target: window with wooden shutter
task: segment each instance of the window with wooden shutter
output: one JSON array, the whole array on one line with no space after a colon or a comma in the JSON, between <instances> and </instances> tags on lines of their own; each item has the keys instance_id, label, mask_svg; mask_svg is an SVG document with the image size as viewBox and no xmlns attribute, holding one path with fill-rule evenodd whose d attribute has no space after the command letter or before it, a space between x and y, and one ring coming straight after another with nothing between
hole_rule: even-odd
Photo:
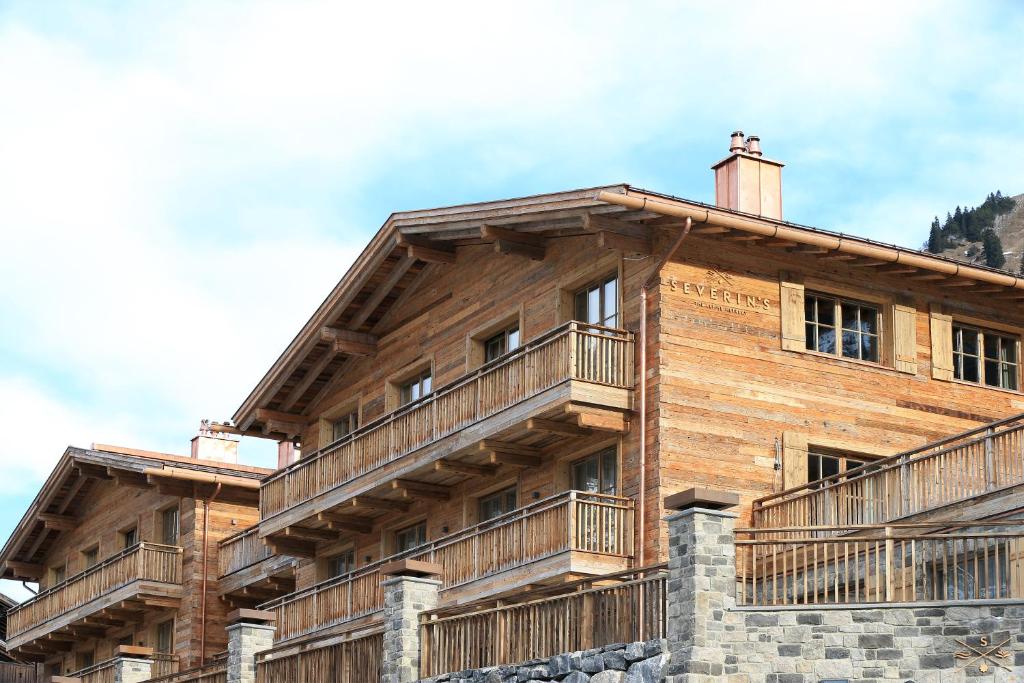
<instances>
[{"instance_id":1,"label":"window with wooden shutter","mask_svg":"<svg viewBox=\"0 0 1024 683\"><path fill-rule=\"evenodd\" d=\"M789 280L784 276L780 281L780 307L782 350L804 351L806 347L805 316L804 303L805 289L803 284Z\"/></svg>"},{"instance_id":2,"label":"window with wooden shutter","mask_svg":"<svg viewBox=\"0 0 1024 683\"><path fill-rule=\"evenodd\" d=\"M916 343L916 311L913 307L896 304L893 308L893 323L892 327L894 354L894 366L896 370L910 374L917 374Z\"/></svg>"},{"instance_id":3,"label":"window with wooden shutter","mask_svg":"<svg viewBox=\"0 0 1024 683\"><path fill-rule=\"evenodd\" d=\"M932 377L936 379L949 381L953 379L953 340L952 317L933 309L930 314L930 333Z\"/></svg>"}]
</instances>

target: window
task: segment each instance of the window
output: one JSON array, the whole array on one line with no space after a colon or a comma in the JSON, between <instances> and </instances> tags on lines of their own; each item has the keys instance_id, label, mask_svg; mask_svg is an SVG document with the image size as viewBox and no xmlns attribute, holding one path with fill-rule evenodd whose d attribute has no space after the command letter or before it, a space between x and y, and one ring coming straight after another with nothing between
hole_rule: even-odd
<instances>
[{"instance_id":1,"label":"window","mask_svg":"<svg viewBox=\"0 0 1024 683\"><path fill-rule=\"evenodd\" d=\"M137 544L138 542L138 538L137 527L133 527L121 532L122 542L123 548L127 549Z\"/></svg>"},{"instance_id":2,"label":"window","mask_svg":"<svg viewBox=\"0 0 1024 683\"><path fill-rule=\"evenodd\" d=\"M51 586L61 583L67 578L66 564L50 568L50 582Z\"/></svg>"},{"instance_id":3,"label":"window","mask_svg":"<svg viewBox=\"0 0 1024 683\"><path fill-rule=\"evenodd\" d=\"M571 475L573 490L612 495L617 495L617 460L616 451L613 447L590 456L572 464Z\"/></svg>"},{"instance_id":4,"label":"window","mask_svg":"<svg viewBox=\"0 0 1024 683\"><path fill-rule=\"evenodd\" d=\"M84 568L87 569L96 565L98 561L98 546L95 546L82 552Z\"/></svg>"},{"instance_id":5,"label":"window","mask_svg":"<svg viewBox=\"0 0 1024 683\"><path fill-rule=\"evenodd\" d=\"M870 461L858 456L854 456L833 452L820 452L808 451L808 463L807 482L815 482L848 471L866 464Z\"/></svg>"},{"instance_id":6,"label":"window","mask_svg":"<svg viewBox=\"0 0 1024 683\"><path fill-rule=\"evenodd\" d=\"M429 368L414 377L401 384L399 388L399 405L405 405L417 400L430 393L432 381L431 372Z\"/></svg>"},{"instance_id":7,"label":"window","mask_svg":"<svg viewBox=\"0 0 1024 683\"><path fill-rule=\"evenodd\" d=\"M76 657L76 665L78 670L84 669L93 666L95 663L95 652L91 650L89 651L79 652Z\"/></svg>"},{"instance_id":8,"label":"window","mask_svg":"<svg viewBox=\"0 0 1024 683\"><path fill-rule=\"evenodd\" d=\"M333 421L332 426L332 441L336 441L349 435L358 429L359 424L358 411L353 411Z\"/></svg>"},{"instance_id":9,"label":"window","mask_svg":"<svg viewBox=\"0 0 1024 683\"><path fill-rule=\"evenodd\" d=\"M808 293L804 299L805 317L805 341L806 349L848 358L879 362L879 308L868 304Z\"/></svg>"},{"instance_id":10,"label":"window","mask_svg":"<svg viewBox=\"0 0 1024 683\"><path fill-rule=\"evenodd\" d=\"M176 506L165 510L161 514L161 537L163 545L173 546L177 546L179 541L180 524L179 508Z\"/></svg>"},{"instance_id":11,"label":"window","mask_svg":"<svg viewBox=\"0 0 1024 683\"><path fill-rule=\"evenodd\" d=\"M158 624L156 628L156 639L155 646L156 652L164 654L171 654L174 650L174 637L175 623L173 619Z\"/></svg>"},{"instance_id":12,"label":"window","mask_svg":"<svg viewBox=\"0 0 1024 683\"><path fill-rule=\"evenodd\" d=\"M399 530L395 532L395 553L401 553L410 550L426 543L426 522L421 523Z\"/></svg>"},{"instance_id":13,"label":"window","mask_svg":"<svg viewBox=\"0 0 1024 683\"><path fill-rule=\"evenodd\" d=\"M516 509L517 501L517 490L514 486L491 495L481 498L479 504L479 518L481 522L489 520L511 512Z\"/></svg>"},{"instance_id":14,"label":"window","mask_svg":"<svg viewBox=\"0 0 1024 683\"><path fill-rule=\"evenodd\" d=\"M327 579L335 578L352 572L355 568L355 561L354 552L350 550L327 559Z\"/></svg>"},{"instance_id":15,"label":"window","mask_svg":"<svg viewBox=\"0 0 1024 683\"><path fill-rule=\"evenodd\" d=\"M514 350L520 346L520 335L518 323L488 338L484 343L484 362L486 363L494 360L505 354Z\"/></svg>"},{"instance_id":16,"label":"window","mask_svg":"<svg viewBox=\"0 0 1024 683\"><path fill-rule=\"evenodd\" d=\"M609 327L618 327L619 323L618 306L618 284L617 277L613 275L585 287L575 293L574 298L574 311L575 319L581 322Z\"/></svg>"},{"instance_id":17,"label":"window","mask_svg":"<svg viewBox=\"0 0 1024 683\"><path fill-rule=\"evenodd\" d=\"M953 324L953 373L955 379L1007 389L1017 390L1019 385L1018 339L988 330Z\"/></svg>"}]
</instances>

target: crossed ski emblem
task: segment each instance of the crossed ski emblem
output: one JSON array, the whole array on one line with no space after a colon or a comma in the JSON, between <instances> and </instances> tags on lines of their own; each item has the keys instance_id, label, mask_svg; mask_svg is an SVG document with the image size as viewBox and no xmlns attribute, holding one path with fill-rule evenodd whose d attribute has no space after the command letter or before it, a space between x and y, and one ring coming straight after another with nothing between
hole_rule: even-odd
<instances>
[{"instance_id":1,"label":"crossed ski emblem","mask_svg":"<svg viewBox=\"0 0 1024 683\"><path fill-rule=\"evenodd\" d=\"M978 661L978 671L985 674L989 669L988 661L1009 671L1010 667L998 660L1005 659L1010 656L1010 652L1001 648L1011 641L1010 637L1000 644L989 649L987 637L981 636L977 648L962 640L956 639L956 642L967 648L967 652L961 651L955 652L955 658L961 660L971 659L964 666L969 666Z\"/></svg>"}]
</instances>

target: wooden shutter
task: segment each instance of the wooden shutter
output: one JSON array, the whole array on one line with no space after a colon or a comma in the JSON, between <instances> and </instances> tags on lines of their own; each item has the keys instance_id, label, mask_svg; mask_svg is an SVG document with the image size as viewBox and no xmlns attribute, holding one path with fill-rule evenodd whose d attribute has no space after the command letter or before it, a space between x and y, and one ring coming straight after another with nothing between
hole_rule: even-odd
<instances>
[{"instance_id":1,"label":"wooden shutter","mask_svg":"<svg viewBox=\"0 0 1024 683\"><path fill-rule=\"evenodd\" d=\"M933 308L930 315L931 361L933 379L948 380L953 380L953 358L952 345L953 341L952 320L951 316L943 314Z\"/></svg>"},{"instance_id":2,"label":"wooden shutter","mask_svg":"<svg viewBox=\"0 0 1024 683\"><path fill-rule=\"evenodd\" d=\"M893 308L893 322L894 366L897 371L916 375L917 370L916 347L916 311L913 307L896 304Z\"/></svg>"},{"instance_id":3,"label":"wooden shutter","mask_svg":"<svg viewBox=\"0 0 1024 683\"><path fill-rule=\"evenodd\" d=\"M795 282L783 275L780 281L780 309L782 350L801 351L806 350L805 339L804 284Z\"/></svg>"},{"instance_id":4,"label":"wooden shutter","mask_svg":"<svg viewBox=\"0 0 1024 683\"><path fill-rule=\"evenodd\" d=\"M787 431L783 433L783 488L786 490L800 486L808 483L808 440L806 434Z\"/></svg>"}]
</instances>

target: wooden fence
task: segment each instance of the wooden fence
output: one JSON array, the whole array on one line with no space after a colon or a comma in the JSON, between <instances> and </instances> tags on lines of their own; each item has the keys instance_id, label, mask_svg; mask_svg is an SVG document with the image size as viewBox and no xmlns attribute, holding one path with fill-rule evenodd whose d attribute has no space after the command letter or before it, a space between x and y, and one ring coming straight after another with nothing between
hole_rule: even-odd
<instances>
[{"instance_id":1,"label":"wooden fence","mask_svg":"<svg viewBox=\"0 0 1024 683\"><path fill-rule=\"evenodd\" d=\"M11 609L8 614L8 638L12 639L30 629L68 612L134 581L144 580L180 585L182 574L182 548L143 542L126 549L96 565L59 583Z\"/></svg>"},{"instance_id":2,"label":"wooden fence","mask_svg":"<svg viewBox=\"0 0 1024 683\"><path fill-rule=\"evenodd\" d=\"M401 558L424 560L441 565L443 589L448 589L567 551L578 551L625 558L633 556L633 500L628 498L570 491L546 499L499 517L436 540L402 554L389 557L348 574L263 604L259 608L276 612L277 638L282 641L383 610L383 592L379 570L382 565Z\"/></svg>"},{"instance_id":3,"label":"wooden fence","mask_svg":"<svg viewBox=\"0 0 1024 683\"><path fill-rule=\"evenodd\" d=\"M862 524L880 524L1009 486L1024 483L1024 414L976 429L814 482L756 500L752 512L753 525L758 528L823 526L840 527Z\"/></svg>"},{"instance_id":4,"label":"wooden fence","mask_svg":"<svg viewBox=\"0 0 1024 683\"><path fill-rule=\"evenodd\" d=\"M227 683L227 652L212 657L209 663L203 666L166 674L149 679L150 683Z\"/></svg>"},{"instance_id":5,"label":"wooden fence","mask_svg":"<svg viewBox=\"0 0 1024 683\"><path fill-rule=\"evenodd\" d=\"M155 653L151 656L152 662L152 677L157 678L176 673L180 670L178 656L167 653Z\"/></svg>"},{"instance_id":6,"label":"wooden fence","mask_svg":"<svg viewBox=\"0 0 1024 683\"><path fill-rule=\"evenodd\" d=\"M258 525L244 530L220 541L218 558L219 566L219 576L223 577L254 565L273 556L272 550L259 538L259 529Z\"/></svg>"},{"instance_id":7,"label":"wooden fence","mask_svg":"<svg viewBox=\"0 0 1024 683\"><path fill-rule=\"evenodd\" d=\"M803 536L779 539L773 530L737 529L737 605L763 606L937 601L954 603L966 600L1024 599L1024 523L1020 519L994 522L953 522L889 525L865 525L837 529L841 536L814 536L819 527L789 529Z\"/></svg>"},{"instance_id":8,"label":"wooden fence","mask_svg":"<svg viewBox=\"0 0 1024 683\"><path fill-rule=\"evenodd\" d=\"M30 664L23 664L11 662L0 662L0 683L41 683L45 681L49 682L49 676L44 676L40 670L34 665Z\"/></svg>"},{"instance_id":9,"label":"wooden fence","mask_svg":"<svg viewBox=\"0 0 1024 683\"><path fill-rule=\"evenodd\" d=\"M570 379L629 389L633 381L633 335L626 331L572 322L561 326L424 397L378 419L262 481L260 499L261 519L265 520L322 493L378 468L430 443L453 433Z\"/></svg>"},{"instance_id":10,"label":"wooden fence","mask_svg":"<svg viewBox=\"0 0 1024 683\"><path fill-rule=\"evenodd\" d=\"M115 666L116 658L110 658L70 674L66 678L77 679L78 683L115 683Z\"/></svg>"},{"instance_id":11,"label":"wooden fence","mask_svg":"<svg viewBox=\"0 0 1024 683\"><path fill-rule=\"evenodd\" d=\"M530 600L513 604L482 602L426 612L421 615L421 677L428 677L461 670L521 662L619 642L630 642L666 637L666 566L654 567L598 577L530 593Z\"/></svg>"},{"instance_id":12,"label":"wooden fence","mask_svg":"<svg viewBox=\"0 0 1024 683\"><path fill-rule=\"evenodd\" d=\"M375 683L380 680L383 655L383 635L380 631L339 642L334 641L321 647L305 644L301 650L292 652L278 648L257 654L257 672L256 679L258 683L308 683L312 681L331 681L335 683Z\"/></svg>"}]
</instances>

